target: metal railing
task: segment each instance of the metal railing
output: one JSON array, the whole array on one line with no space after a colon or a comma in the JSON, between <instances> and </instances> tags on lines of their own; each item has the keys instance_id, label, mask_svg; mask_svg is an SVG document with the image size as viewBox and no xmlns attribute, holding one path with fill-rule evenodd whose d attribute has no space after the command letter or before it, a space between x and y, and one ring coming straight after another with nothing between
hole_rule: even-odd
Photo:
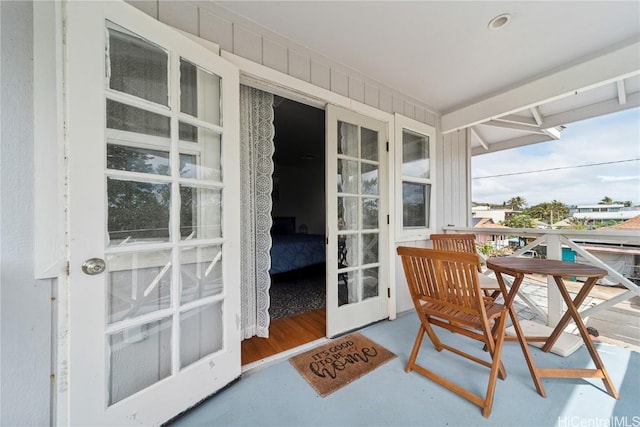
<instances>
[{"instance_id":1,"label":"metal railing","mask_svg":"<svg viewBox=\"0 0 640 427\"><path fill-rule=\"evenodd\" d=\"M534 240L522 247L514 251L513 255L516 256L540 246L546 246L546 255L548 259L562 260L562 248L566 246L581 256L581 261L607 270L609 274L600 283L606 285L622 285L628 290L602 303L579 312L584 317L589 316L640 294L640 286L585 248L583 244L588 243L590 247L600 245L614 245L620 248L631 248L640 249L640 233L633 231L548 229L531 229L511 228L489 229L448 226L442 229L446 232L473 233L477 235L495 235L533 238ZM547 277L547 295L548 301L546 317L548 325L556 325L564 312L563 301L556 286L550 285L554 282L552 277ZM544 315L544 311L525 295L518 293L528 306L537 313Z\"/></svg>"}]
</instances>

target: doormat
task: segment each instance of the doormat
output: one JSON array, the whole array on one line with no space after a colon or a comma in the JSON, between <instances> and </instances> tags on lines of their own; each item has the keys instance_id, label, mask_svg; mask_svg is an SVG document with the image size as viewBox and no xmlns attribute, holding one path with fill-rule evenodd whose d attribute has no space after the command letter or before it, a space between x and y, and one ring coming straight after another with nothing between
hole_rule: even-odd
<instances>
[{"instance_id":1,"label":"doormat","mask_svg":"<svg viewBox=\"0 0 640 427\"><path fill-rule=\"evenodd\" d=\"M358 333L354 333L333 340L328 343L291 358L290 362L318 393L320 396L324 397L370 372L390 360L396 357L396 355L380 345Z\"/></svg>"}]
</instances>

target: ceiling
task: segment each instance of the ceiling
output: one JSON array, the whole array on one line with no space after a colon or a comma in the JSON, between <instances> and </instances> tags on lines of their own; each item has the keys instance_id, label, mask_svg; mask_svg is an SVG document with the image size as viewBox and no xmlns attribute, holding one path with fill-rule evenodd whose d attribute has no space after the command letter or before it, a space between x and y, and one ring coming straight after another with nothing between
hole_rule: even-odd
<instances>
[{"instance_id":1,"label":"ceiling","mask_svg":"<svg viewBox=\"0 0 640 427\"><path fill-rule=\"evenodd\" d=\"M559 138L562 126L572 122L640 105L640 2L634 1L225 1L216 3L233 13L406 95L442 116L443 133L471 127L473 155ZM490 20L504 13L511 15L507 25L496 30L488 27Z\"/></svg>"}]
</instances>

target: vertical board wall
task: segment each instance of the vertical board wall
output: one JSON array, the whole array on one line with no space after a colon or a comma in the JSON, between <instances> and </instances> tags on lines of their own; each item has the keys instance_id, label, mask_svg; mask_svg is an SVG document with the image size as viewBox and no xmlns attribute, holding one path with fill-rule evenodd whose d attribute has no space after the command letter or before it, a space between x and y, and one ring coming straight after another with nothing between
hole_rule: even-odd
<instances>
[{"instance_id":1,"label":"vertical board wall","mask_svg":"<svg viewBox=\"0 0 640 427\"><path fill-rule=\"evenodd\" d=\"M131 4L159 21L219 45L221 49L325 89L386 112L399 114L436 127L437 116L429 108L418 101L387 87L299 45L211 3L204 2L199 4L184 1L158 0L126 0Z\"/></svg>"},{"instance_id":2,"label":"vertical board wall","mask_svg":"<svg viewBox=\"0 0 640 427\"><path fill-rule=\"evenodd\" d=\"M438 163L437 175L436 220L436 229L438 230L445 226L452 225L462 227L470 226L471 199L470 154L467 129L442 135L436 142Z\"/></svg>"}]
</instances>

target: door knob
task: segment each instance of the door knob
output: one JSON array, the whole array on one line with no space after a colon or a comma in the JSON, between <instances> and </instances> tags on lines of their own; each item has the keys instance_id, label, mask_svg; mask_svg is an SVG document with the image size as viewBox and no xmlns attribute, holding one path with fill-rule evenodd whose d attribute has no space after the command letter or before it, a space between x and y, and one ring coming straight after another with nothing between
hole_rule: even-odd
<instances>
[{"instance_id":1,"label":"door knob","mask_svg":"<svg viewBox=\"0 0 640 427\"><path fill-rule=\"evenodd\" d=\"M82 270L85 274L90 275L96 275L101 273L106 269L106 265L103 259L97 258L92 258L85 261L82 265Z\"/></svg>"}]
</instances>

